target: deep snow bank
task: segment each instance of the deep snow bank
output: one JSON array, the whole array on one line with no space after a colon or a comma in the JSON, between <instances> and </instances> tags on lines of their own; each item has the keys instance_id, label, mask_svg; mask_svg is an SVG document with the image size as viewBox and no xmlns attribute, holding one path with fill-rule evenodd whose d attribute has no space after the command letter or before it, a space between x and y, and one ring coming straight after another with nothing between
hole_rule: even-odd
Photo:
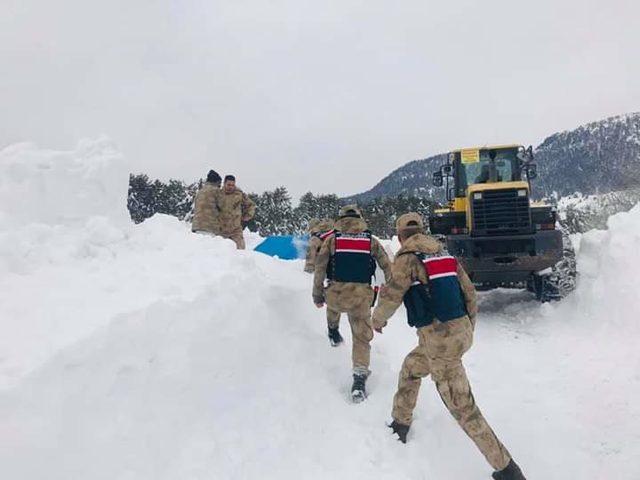
<instances>
[{"instance_id":1,"label":"deep snow bank","mask_svg":"<svg viewBox=\"0 0 640 480\"><path fill-rule=\"evenodd\" d=\"M555 378L557 392L563 392L563 397L571 402L564 416L575 423L575 437L568 446L580 449L590 458L582 478L640 478L640 404L636 400L640 395L640 323L637 318L640 307L640 297L637 286L640 267L640 204L628 212L617 214L609 218L606 231L591 231L581 236L578 263L580 275L578 288L572 296L559 304L543 310L547 317L538 328L548 328L550 337L541 353L553 362L553 370L546 372L549 378Z\"/></svg>"},{"instance_id":2,"label":"deep snow bank","mask_svg":"<svg viewBox=\"0 0 640 480\"><path fill-rule=\"evenodd\" d=\"M56 151L42 150L30 144L19 144L0 150L0 272L23 273L35 271L48 264L60 264L75 260L83 260L105 254L111 244L123 240L129 227L130 220L126 210L128 175L121 155L106 137L94 141L84 140L73 151Z\"/></svg>"},{"instance_id":3,"label":"deep snow bank","mask_svg":"<svg viewBox=\"0 0 640 480\"><path fill-rule=\"evenodd\" d=\"M56 151L42 150L31 144L18 144L0 150L0 203L2 207L0 219L0 231L35 223L50 225L71 225L84 222L89 218L97 216L107 217L122 224L130 221L125 207L128 184L128 173L125 168L123 157L108 138L104 137L95 140L82 140L73 151Z\"/></svg>"},{"instance_id":4,"label":"deep snow bank","mask_svg":"<svg viewBox=\"0 0 640 480\"><path fill-rule=\"evenodd\" d=\"M64 347L75 342L124 313L147 307L160 300L189 299L198 295L204 287L209 287L213 268L227 269L235 263L233 242L193 235L186 226L173 217L159 215L137 226L131 224L126 207L128 174L122 157L107 138L81 141L75 150L66 152L41 150L24 143L0 151L0 195L3 219L0 224L0 381L0 389L12 385ZM260 239L249 237L249 245Z\"/></svg>"},{"instance_id":5,"label":"deep snow bank","mask_svg":"<svg viewBox=\"0 0 640 480\"><path fill-rule=\"evenodd\" d=\"M489 468L444 409L430 382L424 382L408 446L391 438L383 424L388 414L400 364L417 340L400 312L373 345L370 398L358 407L348 403L350 348L330 349L326 339L324 314L310 303L310 277L301 272L301 262L283 262L252 252L237 252L231 242L192 234L177 220L159 215L137 226L119 224L125 205L109 210L108 205L117 205L115 193L110 203L84 211L65 206L64 213L48 212L57 221L29 223L28 217L5 215L1 235L0 320L0 472L4 479L172 479L351 478L467 480L488 478ZM474 390L486 416L531 478L640 479L640 413L636 399L640 393L637 313L640 303L631 283L640 265L640 208L611 218L609 231L585 234L578 261L582 274L577 292L560 304L540 306L525 293L498 291L483 295L475 346L465 359ZM127 178L116 153L97 177ZM77 176L96 186L90 174ZM10 165L20 164L19 156L12 154Z\"/></svg>"},{"instance_id":6,"label":"deep snow bank","mask_svg":"<svg viewBox=\"0 0 640 480\"><path fill-rule=\"evenodd\" d=\"M580 242L580 268L581 282L574 303L584 306L584 313L595 320L607 319L607 323L613 327L637 328L640 323L632 320L633 312L640 312L640 301L638 293L638 275L640 271L640 205L636 205L631 211L614 215L607 222L607 230L594 230L583 235Z\"/></svg>"}]
</instances>

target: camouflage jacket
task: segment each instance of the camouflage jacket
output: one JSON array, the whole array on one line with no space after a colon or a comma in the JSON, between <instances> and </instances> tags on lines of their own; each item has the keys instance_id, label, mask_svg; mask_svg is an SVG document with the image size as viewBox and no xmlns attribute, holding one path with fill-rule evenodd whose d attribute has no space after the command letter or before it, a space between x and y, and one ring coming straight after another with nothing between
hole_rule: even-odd
<instances>
[{"instance_id":1,"label":"camouflage jacket","mask_svg":"<svg viewBox=\"0 0 640 480\"><path fill-rule=\"evenodd\" d=\"M309 231L310 235L305 261L304 271L308 273L314 273L315 269L316 258L322 246L323 242L333 231L333 221L327 220L319 222L318 227Z\"/></svg>"},{"instance_id":2,"label":"camouflage jacket","mask_svg":"<svg viewBox=\"0 0 640 480\"><path fill-rule=\"evenodd\" d=\"M221 188L216 194L214 198L215 206L219 213L220 232L224 235L243 230L242 222L252 219L255 215L255 204L246 194L237 188L233 193L227 193Z\"/></svg>"},{"instance_id":3,"label":"camouflage jacket","mask_svg":"<svg viewBox=\"0 0 640 480\"><path fill-rule=\"evenodd\" d=\"M424 234L417 234L410 237L405 241L395 257L392 269L392 280L381 291L379 302L373 313L372 320L374 328L382 328L387 324L387 320L391 317L403 302L404 296L414 282L428 284L428 278L424 267L418 257L408 253L423 253L432 255L442 252L443 248L441 244L432 237ZM458 263L458 279L462 288L467 311L473 324L477 313L476 294L475 287L462 267Z\"/></svg>"},{"instance_id":4,"label":"camouflage jacket","mask_svg":"<svg viewBox=\"0 0 640 480\"><path fill-rule=\"evenodd\" d=\"M327 267L332 255L335 254L335 236L331 235L324 242L316 258L315 266L313 292L312 293L314 303L319 304L325 302L324 287L324 282L326 278L327 271ZM347 297L356 297L369 298L373 295L371 287L367 284L331 281L329 287L337 298L346 300L345 302L351 303ZM376 262L384 272L385 277L385 281L389 282L391 278L391 264L387 254L383 247L377 239L372 238L371 247L371 253ZM336 223L335 227L338 231L346 233L359 233L367 230L367 225L365 221L359 218L352 218L348 217L339 219Z\"/></svg>"},{"instance_id":5,"label":"camouflage jacket","mask_svg":"<svg viewBox=\"0 0 640 480\"><path fill-rule=\"evenodd\" d=\"M310 237L305 260L305 264L304 271L308 273L314 273L315 269L315 265L317 254L318 254L323 243L321 239L313 233Z\"/></svg>"},{"instance_id":6,"label":"camouflage jacket","mask_svg":"<svg viewBox=\"0 0 640 480\"><path fill-rule=\"evenodd\" d=\"M215 234L219 233L219 213L215 205L215 196L220 190L218 186L207 181L198 192L195 199L194 212L194 216L192 222L192 231L197 232L209 232Z\"/></svg>"}]
</instances>

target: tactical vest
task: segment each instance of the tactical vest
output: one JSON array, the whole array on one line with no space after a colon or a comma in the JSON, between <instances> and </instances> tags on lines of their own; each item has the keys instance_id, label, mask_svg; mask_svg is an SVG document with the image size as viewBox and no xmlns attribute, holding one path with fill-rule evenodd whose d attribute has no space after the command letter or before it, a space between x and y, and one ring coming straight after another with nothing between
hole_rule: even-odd
<instances>
[{"instance_id":1,"label":"tactical vest","mask_svg":"<svg viewBox=\"0 0 640 480\"><path fill-rule=\"evenodd\" d=\"M335 231L335 252L330 259L327 270L327 278L332 281L356 283L371 284L371 278L375 272L375 261L371 253L372 237L369 231L358 233L346 233Z\"/></svg>"},{"instance_id":2,"label":"tactical vest","mask_svg":"<svg viewBox=\"0 0 640 480\"><path fill-rule=\"evenodd\" d=\"M457 273L458 264L456 258L449 256L428 256L423 253L415 253L425 269L428 279L428 285L417 282L413 284L404 296L403 301L406 308L409 325L419 328L429 325L437 318L440 322L446 322L467 315L466 305Z\"/></svg>"}]
</instances>

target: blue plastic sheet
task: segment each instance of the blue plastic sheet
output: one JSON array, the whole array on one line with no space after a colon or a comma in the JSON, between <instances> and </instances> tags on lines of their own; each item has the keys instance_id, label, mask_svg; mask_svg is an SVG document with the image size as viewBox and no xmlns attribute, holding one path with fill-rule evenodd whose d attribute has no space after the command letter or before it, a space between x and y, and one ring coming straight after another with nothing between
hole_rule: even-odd
<instances>
[{"instance_id":1,"label":"blue plastic sheet","mask_svg":"<svg viewBox=\"0 0 640 480\"><path fill-rule=\"evenodd\" d=\"M308 236L299 237L295 236L269 236L253 250L284 260L293 260L305 258L306 251L308 244Z\"/></svg>"}]
</instances>

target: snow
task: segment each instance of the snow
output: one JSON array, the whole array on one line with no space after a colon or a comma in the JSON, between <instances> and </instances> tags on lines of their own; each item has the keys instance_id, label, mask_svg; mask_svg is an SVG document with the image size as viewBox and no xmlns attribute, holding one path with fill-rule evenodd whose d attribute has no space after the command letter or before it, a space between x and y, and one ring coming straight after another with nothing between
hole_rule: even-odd
<instances>
[{"instance_id":1,"label":"snow","mask_svg":"<svg viewBox=\"0 0 640 480\"><path fill-rule=\"evenodd\" d=\"M137 226L124 221L127 171L122 157L106 139L84 142L72 152L51 152L20 144L0 152L0 198L3 204L0 238L0 475L13 479L184 479L345 478L469 480L489 478L490 468L446 412L430 381L424 381L408 445L395 441L386 427L400 363L417 342L401 311L373 344L369 399L358 406L349 403L350 347L331 348L326 338L324 313L311 305L310 277L302 272L302 261L284 262L252 251L237 252L230 241L194 234L177 219L159 215ZM527 293L500 290L483 294L475 344L464 360L480 407L529 478L640 479L640 369L638 313L640 307L635 278L640 265L640 206L610 218L607 231L593 231L580 236L579 265L581 275L577 291L559 304L538 305ZM349 346L348 324L342 319L342 331ZM247 242L254 247L261 239L251 235ZM397 250L397 238L385 247Z\"/></svg>"},{"instance_id":2,"label":"snow","mask_svg":"<svg viewBox=\"0 0 640 480\"><path fill-rule=\"evenodd\" d=\"M96 216L103 216L121 224L128 223L129 219L125 208L128 183L128 173L124 167L124 159L109 138L102 137L94 141L86 140L79 142L75 150L66 152L42 150L31 144L19 144L8 147L0 151L0 204L11 208L3 208L2 222L3 230L35 223L50 225L74 225Z\"/></svg>"}]
</instances>

